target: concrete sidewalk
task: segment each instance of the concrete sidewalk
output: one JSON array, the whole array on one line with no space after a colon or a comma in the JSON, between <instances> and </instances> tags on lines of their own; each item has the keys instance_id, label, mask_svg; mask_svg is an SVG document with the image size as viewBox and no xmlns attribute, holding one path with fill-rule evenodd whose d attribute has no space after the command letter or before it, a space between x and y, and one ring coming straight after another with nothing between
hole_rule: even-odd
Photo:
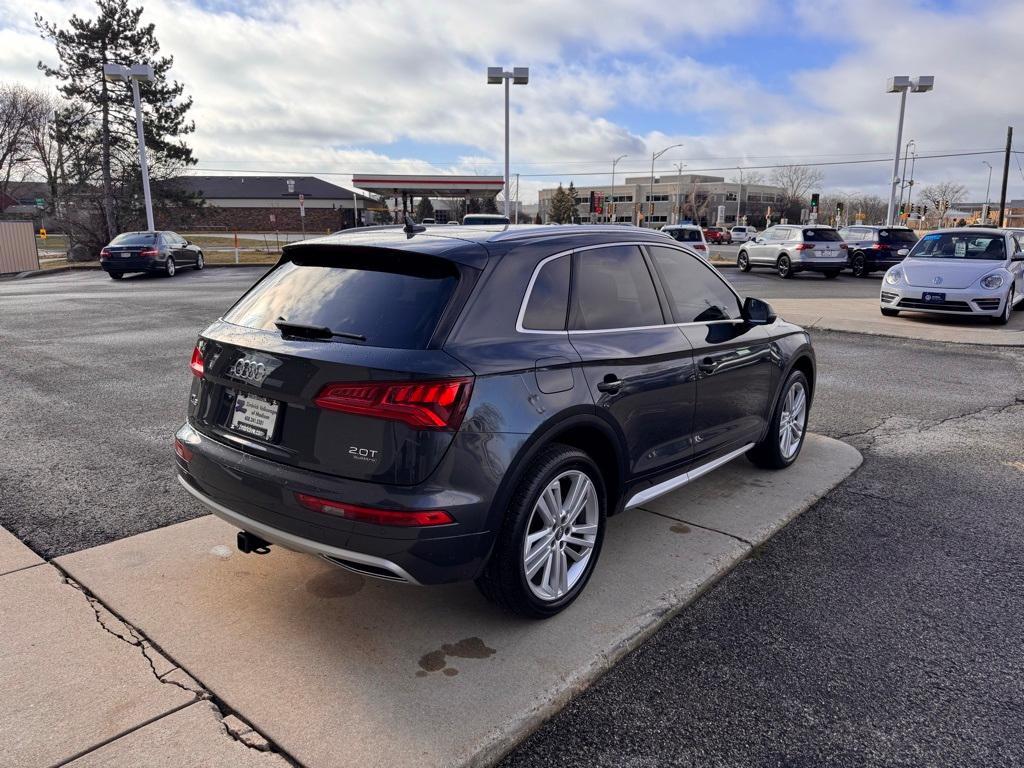
<instances>
[{"instance_id":1,"label":"concrete sidewalk","mask_svg":"<svg viewBox=\"0 0 1024 768\"><path fill-rule=\"evenodd\" d=\"M879 302L876 298L828 298L814 299L766 298L778 314L787 320L809 329L815 328L932 341L993 346L1024 346L1024 305L1020 305L1008 325L995 326L980 318L930 315L905 310L897 317L881 316Z\"/></svg>"},{"instance_id":2,"label":"concrete sidewalk","mask_svg":"<svg viewBox=\"0 0 1024 768\"><path fill-rule=\"evenodd\" d=\"M1 766L16 768L53 765L96 766L165 766L283 768L288 765L280 755L265 751L265 741L237 718L223 716L206 691L130 627L119 620L54 566L47 564L0 527L0 702Z\"/></svg>"},{"instance_id":3,"label":"concrete sidewalk","mask_svg":"<svg viewBox=\"0 0 1024 768\"><path fill-rule=\"evenodd\" d=\"M241 555L233 549L234 529L211 516L186 522L59 558L56 563L106 605L132 623L131 635L154 642L202 684L196 687L241 716L291 758L306 766L466 766L490 764L796 515L850 474L861 463L859 452L844 443L810 435L800 462L784 472L759 471L742 459L651 505L613 518L595 576L580 600L564 614L542 623L509 617L484 601L471 585L417 588L365 579L318 560L275 547L268 556ZM105 747L113 757L130 753L126 736ZM158 701L153 710L180 708L181 690L173 701ZM162 715L166 728L187 727ZM136 730L139 742L153 743Z\"/></svg>"}]
</instances>

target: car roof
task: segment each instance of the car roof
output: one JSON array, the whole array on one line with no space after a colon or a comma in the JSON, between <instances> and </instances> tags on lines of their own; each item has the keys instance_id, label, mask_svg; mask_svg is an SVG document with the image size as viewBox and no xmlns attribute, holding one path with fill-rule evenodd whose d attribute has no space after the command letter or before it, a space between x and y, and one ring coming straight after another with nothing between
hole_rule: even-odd
<instances>
[{"instance_id":1,"label":"car roof","mask_svg":"<svg viewBox=\"0 0 1024 768\"><path fill-rule=\"evenodd\" d=\"M954 227L935 229L924 234L939 234L952 233L975 234L983 233L988 234L1006 234L1012 230L995 227L985 227L964 226L960 227Z\"/></svg>"},{"instance_id":2,"label":"car roof","mask_svg":"<svg viewBox=\"0 0 1024 768\"><path fill-rule=\"evenodd\" d=\"M415 231L407 232L401 225L369 227L345 230L322 237L288 244L281 249L286 256L308 249L336 246L348 246L402 250L440 256L469 266L482 267L490 254L524 244L552 242L562 249L591 244L595 242L634 242L639 241L674 242L669 236L659 231L631 226L611 225L555 225L543 226L525 224L521 225L465 225L455 228L439 225L417 227Z\"/></svg>"},{"instance_id":3,"label":"car roof","mask_svg":"<svg viewBox=\"0 0 1024 768\"><path fill-rule=\"evenodd\" d=\"M690 230L700 230L704 229L699 225L693 224L672 224L663 226L660 231L671 230L681 230L685 229Z\"/></svg>"}]
</instances>

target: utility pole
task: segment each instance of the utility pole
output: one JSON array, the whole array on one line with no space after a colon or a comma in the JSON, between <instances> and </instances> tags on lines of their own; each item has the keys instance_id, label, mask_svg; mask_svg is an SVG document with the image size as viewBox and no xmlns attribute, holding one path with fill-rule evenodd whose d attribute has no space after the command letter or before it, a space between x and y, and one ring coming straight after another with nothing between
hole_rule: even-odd
<instances>
[{"instance_id":1,"label":"utility pole","mask_svg":"<svg viewBox=\"0 0 1024 768\"><path fill-rule=\"evenodd\" d=\"M628 155L622 155L612 160L611 185L611 197L609 213L610 223L614 223L615 197L615 171L617 163Z\"/></svg>"},{"instance_id":2,"label":"utility pole","mask_svg":"<svg viewBox=\"0 0 1024 768\"><path fill-rule=\"evenodd\" d=\"M996 226L1003 227L1005 208L1009 165L1012 146L1013 127L1008 125L1007 134L1007 138L1004 161L1003 177L1001 188L999 218Z\"/></svg>"},{"instance_id":3,"label":"utility pole","mask_svg":"<svg viewBox=\"0 0 1024 768\"><path fill-rule=\"evenodd\" d=\"M906 170L907 172L907 164L911 146L915 146L915 155L916 153L916 143L913 138L906 143L905 148L898 203L898 207L902 207L903 203L903 197L904 191L908 188Z\"/></svg>"},{"instance_id":4,"label":"utility pole","mask_svg":"<svg viewBox=\"0 0 1024 768\"><path fill-rule=\"evenodd\" d=\"M678 163L674 163L677 170L677 181L676 190L675 221L672 223L679 224L681 219L681 211L682 207L681 198L681 173L686 164Z\"/></svg>"},{"instance_id":5,"label":"utility pole","mask_svg":"<svg viewBox=\"0 0 1024 768\"><path fill-rule=\"evenodd\" d=\"M737 210L735 225L740 225L741 223L742 188L743 184L743 178L742 169L738 167L738 177Z\"/></svg>"}]
</instances>

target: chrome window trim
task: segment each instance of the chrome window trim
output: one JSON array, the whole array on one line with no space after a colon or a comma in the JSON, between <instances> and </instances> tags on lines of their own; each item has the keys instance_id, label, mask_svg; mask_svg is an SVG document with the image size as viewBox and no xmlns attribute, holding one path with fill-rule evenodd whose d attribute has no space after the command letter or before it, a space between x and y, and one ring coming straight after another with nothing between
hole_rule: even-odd
<instances>
[{"instance_id":1,"label":"chrome window trim","mask_svg":"<svg viewBox=\"0 0 1024 768\"><path fill-rule=\"evenodd\" d=\"M694 258L717 277L735 296L740 307L742 307L742 298L728 282L722 278L707 260L695 252L680 245L673 239L669 238L667 242L635 241L611 242L568 249L544 258L536 266L532 274L520 306L515 329L518 333L527 334L556 335L628 332L676 327L707 326L721 324L742 324L746 322L741 319L671 323L644 326L578 330L542 330L525 328L523 324L525 314L534 285L542 268L548 263L558 258L569 257L574 253L601 248L620 246L652 246L668 248L680 251Z\"/></svg>"}]
</instances>

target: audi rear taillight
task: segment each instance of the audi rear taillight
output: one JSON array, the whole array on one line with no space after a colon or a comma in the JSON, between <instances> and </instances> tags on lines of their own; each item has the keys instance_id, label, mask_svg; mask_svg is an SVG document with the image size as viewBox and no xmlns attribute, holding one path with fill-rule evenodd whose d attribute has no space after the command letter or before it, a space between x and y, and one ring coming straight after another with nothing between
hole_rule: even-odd
<instances>
[{"instance_id":1,"label":"audi rear taillight","mask_svg":"<svg viewBox=\"0 0 1024 768\"><path fill-rule=\"evenodd\" d=\"M871 247L874 250L889 250L889 245L881 243L873 243Z\"/></svg>"},{"instance_id":2,"label":"audi rear taillight","mask_svg":"<svg viewBox=\"0 0 1024 768\"><path fill-rule=\"evenodd\" d=\"M190 363L190 371L196 376L200 378L204 377L204 361L202 351L197 344L193 351Z\"/></svg>"},{"instance_id":3,"label":"audi rear taillight","mask_svg":"<svg viewBox=\"0 0 1024 768\"><path fill-rule=\"evenodd\" d=\"M814 244L810 243L798 243L793 249L799 251L808 250L814 250Z\"/></svg>"},{"instance_id":4,"label":"audi rear taillight","mask_svg":"<svg viewBox=\"0 0 1024 768\"><path fill-rule=\"evenodd\" d=\"M321 498L306 494L295 492L295 498L302 506L315 512L332 515L350 520L388 526L411 527L433 526L451 524L455 520L444 510L390 510L367 507Z\"/></svg>"},{"instance_id":5,"label":"audi rear taillight","mask_svg":"<svg viewBox=\"0 0 1024 768\"><path fill-rule=\"evenodd\" d=\"M454 378L438 381L406 382L339 382L326 385L315 398L315 404L324 409L403 422L417 429L439 429L458 430L469 401L473 380L469 378Z\"/></svg>"}]
</instances>

